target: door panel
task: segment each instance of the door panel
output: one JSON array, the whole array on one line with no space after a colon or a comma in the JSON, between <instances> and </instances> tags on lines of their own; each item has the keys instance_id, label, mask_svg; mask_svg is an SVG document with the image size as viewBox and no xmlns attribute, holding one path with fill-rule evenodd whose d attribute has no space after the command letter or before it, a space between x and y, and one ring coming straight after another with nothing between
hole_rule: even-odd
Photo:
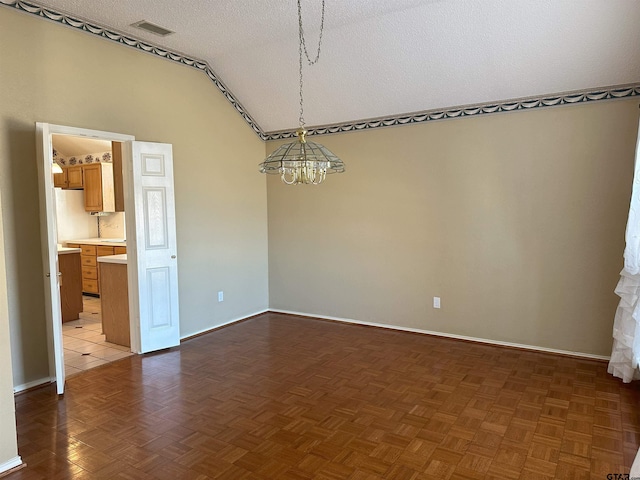
<instances>
[{"instance_id":1,"label":"door panel","mask_svg":"<svg viewBox=\"0 0 640 480\"><path fill-rule=\"evenodd\" d=\"M136 237L134 242L128 242L127 248L130 285L137 285L137 305L132 302L131 311L140 315L132 324L132 348L138 345L138 352L145 353L179 345L180 335L178 296L177 256L172 151L172 145L142 142L127 142L123 149L123 164L130 166L125 172L125 203L128 212L135 212L133 220L128 213L127 238Z\"/></svg>"}]
</instances>

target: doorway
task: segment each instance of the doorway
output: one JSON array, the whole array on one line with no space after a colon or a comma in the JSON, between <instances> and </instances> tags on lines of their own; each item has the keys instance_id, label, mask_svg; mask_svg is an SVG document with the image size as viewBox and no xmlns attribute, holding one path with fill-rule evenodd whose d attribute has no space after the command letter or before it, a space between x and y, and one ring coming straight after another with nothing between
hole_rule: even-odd
<instances>
[{"instance_id":1,"label":"doorway","mask_svg":"<svg viewBox=\"0 0 640 480\"><path fill-rule=\"evenodd\" d=\"M70 135L52 134L54 173L55 219L57 233L58 261L63 278L61 284L63 354L66 377L132 355L129 340L129 314L118 320L127 324L127 331L120 334L120 338L106 337L102 315L103 307L111 313L110 305L102 305L110 299L101 295L100 282L100 264L96 261L107 255L126 254L126 216L124 210L122 178L122 143ZM85 169L97 170L99 174L100 184L90 183L92 177L83 175ZM94 194L97 187L101 195Z\"/></svg>"},{"instance_id":2,"label":"doorway","mask_svg":"<svg viewBox=\"0 0 640 480\"><path fill-rule=\"evenodd\" d=\"M126 228L127 252L123 258L117 260L112 256L106 256L104 263L118 263L127 267L124 274L114 274L112 284L119 287L120 311L130 315L129 327L131 351L140 354L169 348L180 345L180 336L175 205L173 174L173 145L136 141L133 136L87 129L36 122L36 144L40 190L40 218L45 291L45 309L50 361L50 379L55 382L58 394L64 394L65 377L62 326L61 291L61 274L57 244L57 228L55 214L54 165L52 139L54 135L71 135L122 143L123 202L125 212L129 219ZM97 168L86 166L82 173L85 184L102 181ZM100 210L100 198L96 195L85 195L85 206L90 205L90 211ZM94 249L87 248L87 255L95 253L98 262L100 246Z\"/></svg>"}]
</instances>

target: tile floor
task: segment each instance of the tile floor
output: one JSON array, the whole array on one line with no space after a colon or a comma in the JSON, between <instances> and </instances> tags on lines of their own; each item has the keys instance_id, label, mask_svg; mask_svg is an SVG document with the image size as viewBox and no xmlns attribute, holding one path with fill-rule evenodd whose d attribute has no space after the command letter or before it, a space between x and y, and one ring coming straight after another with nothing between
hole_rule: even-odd
<instances>
[{"instance_id":1,"label":"tile floor","mask_svg":"<svg viewBox=\"0 0 640 480\"><path fill-rule=\"evenodd\" d=\"M78 320L63 323L63 335L65 366L65 372L67 377L83 371L132 355L129 348L111 343L106 341L102 331L100 299L88 296L83 296L83 311Z\"/></svg>"}]
</instances>

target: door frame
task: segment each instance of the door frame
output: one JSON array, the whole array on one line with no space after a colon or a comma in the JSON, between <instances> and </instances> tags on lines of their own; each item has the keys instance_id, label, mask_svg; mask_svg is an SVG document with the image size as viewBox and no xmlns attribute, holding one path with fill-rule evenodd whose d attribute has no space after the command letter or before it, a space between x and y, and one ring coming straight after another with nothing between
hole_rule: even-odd
<instances>
[{"instance_id":1,"label":"door frame","mask_svg":"<svg viewBox=\"0 0 640 480\"><path fill-rule=\"evenodd\" d=\"M40 178L40 206L41 228L46 228L41 234L45 289L45 301L49 357L49 368L51 381L56 381L58 394L62 394L64 390L65 377L64 366L64 348L62 340L62 329L60 295L58 278L57 241L57 223L52 170L53 160L53 153L51 148L43 148L44 140L52 148L52 134L84 137L92 139L120 142L134 141L135 137L131 135L108 132L75 127L36 122L36 141L38 164L38 171ZM131 306L131 300L137 302L138 289L130 284L128 290ZM133 185L128 185L127 175L123 175L125 197L129 191L133 192ZM127 256L128 269L137 260L137 256ZM136 353L140 352L139 339L137 346L132 338L131 350ZM127 236L133 235L132 241L135 245L135 229L127 229ZM123 157L123 171L131 168ZM125 216L127 209L127 203L125 199ZM55 283L50 277L56 278ZM51 268L55 267L52 273Z\"/></svg>"}]
</instances>

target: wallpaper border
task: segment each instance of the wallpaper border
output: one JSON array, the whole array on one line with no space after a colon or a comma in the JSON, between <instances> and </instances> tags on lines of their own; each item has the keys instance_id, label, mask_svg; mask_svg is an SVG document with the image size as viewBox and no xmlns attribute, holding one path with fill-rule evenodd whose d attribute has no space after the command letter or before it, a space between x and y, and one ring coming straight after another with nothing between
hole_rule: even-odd
<instances>
[{"instance_id":1,"label":"wallpaper border","mask_svg":"<svg viewBox=\"0 0 640 480\"><path fill-rule=\"evenodd\" d=\"M606 100L617 99L640 96L640 83L633 84L605 87L560 93L558 94L538 96L453 107L445 109L436 109L395 116L388 116L353 122L314 127L306 127L308 135L321 135L366 130L378 128L422 123L426 122L473 116L517 111ZM266 133L267 140L278 140L296 137L295 130L286 130Z\"/></svg>"},{"instance_id":2,"label":"wallpaper border","mask_svg":"<svg viewBox=\"0 0 640 480\"><path fill-rule=\"evenodd\" d=\"M307 127L309 136L367 130L386 127L414 124L448 119L549 107L640 96L640 83L586 89L555 94L548 94L537 96L423 111L336 124L312 127ZM215 73L206 61L198 60L176 52L159 47L136 38L70 15L30 2L15 0L0 0L0 4L98 36L199 70L204 72L257 135L264 141L295 138L295 129L267 132L262 129Z\"/></svg>"},{"instance_id":3,"label":"wallpaper border","mask_svg":"<svg viewBox=\"0 0 640 480\"><path fill-rule=\"evenodd\" d=\"M58 12L50 8L30 2L15 0L0 0L0 4L9 7L83 31L160 57L169 60L203 71L255 132L265 141L267 137L257 123L218 77L207 62L189 57L180 53L174 52L122 33L107 28L77 17L67 14Z\"/></svg>"}]
</instances>

